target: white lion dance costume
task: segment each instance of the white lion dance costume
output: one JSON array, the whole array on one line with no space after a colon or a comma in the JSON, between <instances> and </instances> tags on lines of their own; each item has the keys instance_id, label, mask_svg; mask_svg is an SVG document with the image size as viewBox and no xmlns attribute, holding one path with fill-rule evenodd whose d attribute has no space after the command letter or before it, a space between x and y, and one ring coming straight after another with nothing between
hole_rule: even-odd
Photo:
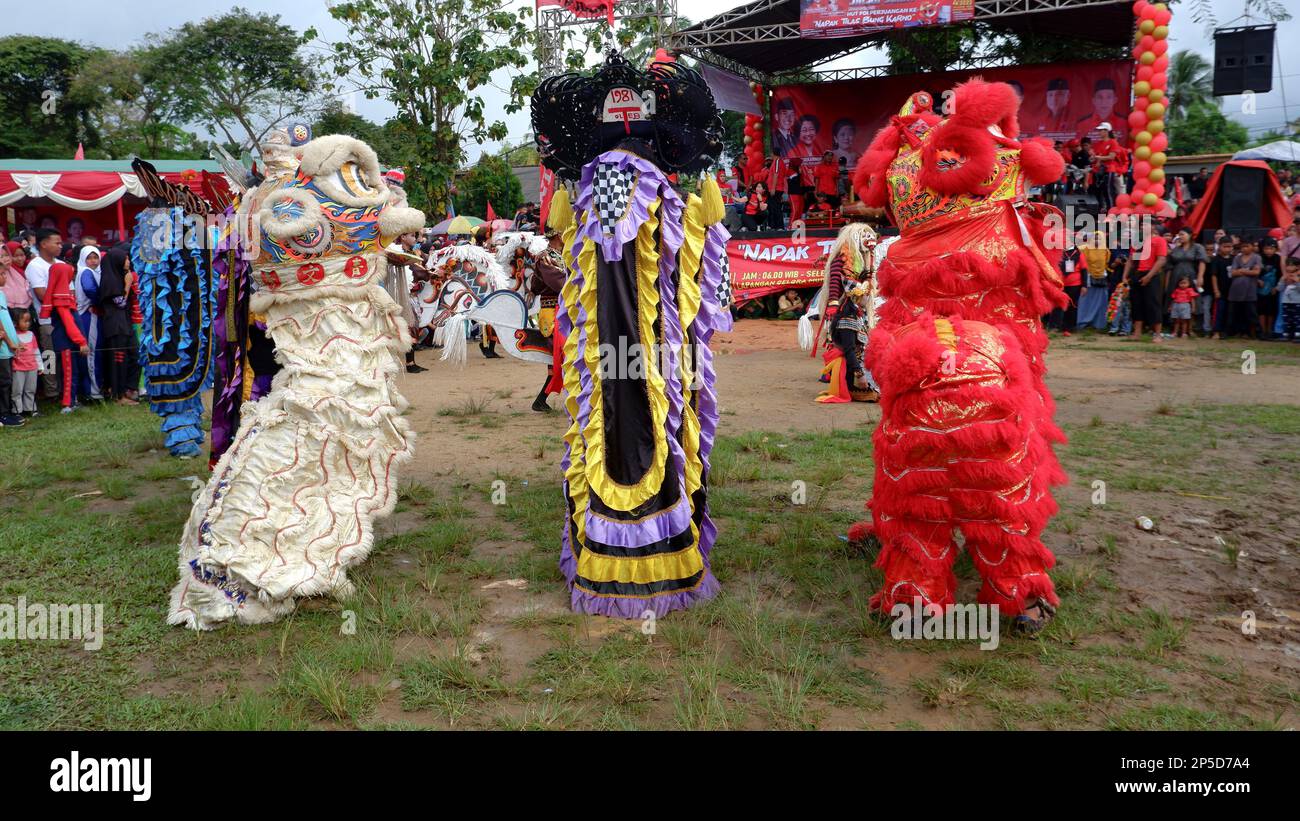
<instances>
[{"instance_id":1,"label":"white lion dance costume","mask_svg":"<svg viewBox=\"0 0 1300 821\"><path fill-rule=\"evenodd\" d=\"M594 75L565 75L544 80L533 97L533 123L544 162L566 179L579 179L575 209L561 191L552 202L548 223L562 234L568 277L560 293L555 321L564 339L563 378L566 409L570 417L563 468L566 510L560 564L570 589L572 608L578 612L634 619L688 607L717 593L708 557L716 535L707 506L708 465L718 417L709 339L716 330L730 329L730 315L719 299L726 273L722 199L711 177L703 182L700 196L683 194L668 174L698 172L719 149L719 120L710 91L694 71L658 61L643 73L613 53Z\"/></svg>"},{"instance_id":2,"label":"white lion dance costume","mask_svg":"<svg viewBox=\"0 0 1300 821\"><path fill-rule=\"evenodd\" d=\"M395 389L395 375L411 339L400 310L381 286L385 263L383 250L397 235L423 227L423 213L398 203L381 179L375 152L356 139L337 135L318 138L268 164L268 177L233 207L254 222L261 233L253 265L252 310L265 315L282 367L267 397L243 408L238 432L194 505L180 544L180 579L172 594L169 622L207 630L227 621L265 623L292 611L297 597L328 593L345 596L351 588L346 571L366 558L373 542L372 519L390 513L396 501L397 467L412 457L412 436L399 414L406 405Z\"/></svg>"}]
</instances>

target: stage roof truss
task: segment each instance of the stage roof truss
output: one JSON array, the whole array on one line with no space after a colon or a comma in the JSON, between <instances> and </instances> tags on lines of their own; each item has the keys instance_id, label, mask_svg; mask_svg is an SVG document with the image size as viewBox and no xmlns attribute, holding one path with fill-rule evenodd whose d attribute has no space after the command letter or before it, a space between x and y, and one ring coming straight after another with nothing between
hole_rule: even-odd
<instances>
[{"instance_id":1,"label":"stage roof truss","mask_svg":"<svg viewBox=\"0 0 1300 821\"><path fill-rule=\"evenodd\" d=\"M799 0L758 0L669 35L670 48L767 84L780 82L781 76L799 72L806 77L807 70L870 48L882 46L904 30L892 30L845 38L803 38L799 26ZM1003 30L1038 36L1072 35L1080 39L1119 46L1131 42L1132 32L1131 0L975 0L974 22L982 22ZM882 76L889 73L887 66L832 71L837 79Z\"/></svg>"}]
</instances>

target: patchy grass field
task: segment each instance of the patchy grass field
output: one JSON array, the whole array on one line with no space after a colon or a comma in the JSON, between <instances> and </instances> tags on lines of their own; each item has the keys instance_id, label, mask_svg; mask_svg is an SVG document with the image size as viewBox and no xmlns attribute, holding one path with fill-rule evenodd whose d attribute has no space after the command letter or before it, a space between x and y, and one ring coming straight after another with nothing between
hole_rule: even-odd
<instances>
[{"instance_id":1,"label":"patchy grass field","mask_svg":"<svg viewBox=\"0 0 1300 821\"><path fill-rule=\"evenodd\" d=\"M358 591L349 601L311 600L280 624L199 634L164 625L167 594L176 577L176 544L202 462L174 460L162 449L157 420L143 408L97 407L0 434L0 602L104 603L106 636L101 650L86 651L75 641L0 642L0 729L576 728L1044 728L1190 729L1295 728L1300 711L1295 604L1298 600L1300 415L1294 407L1169 404L1130 425L1094 420L1067 427L1072 442L1061 455L1073 476L1047 540L1060 557L1055 576L1064 602L1059 617L1037 642L1003 636L997 650L980 651L973 642L892 640L888 624L867 615L866 601L880 579L870 560L840 539L869 492L871 442L867 429L805 434L748 433L719 439L714 458L711 501L721 534L713 557L725 593L713 603L662 619L648 636L640 625L570 614L557 568L559 491L553 470L469 480L453 475L402 485L398 511L384 523L372 557L352 575ZM442 414L471 439L511 420L483 402ZM519 446L541 466L559 459L554 438L532 436ZM968 601L979 584L964 556L956 568ZM1254 636L1239 629L1245 609L1259 619ZM1156 519L1152 534L1134 529L1137 514ZM805 504L791 502L799 481Z\"/></svg>"}]
</instances>

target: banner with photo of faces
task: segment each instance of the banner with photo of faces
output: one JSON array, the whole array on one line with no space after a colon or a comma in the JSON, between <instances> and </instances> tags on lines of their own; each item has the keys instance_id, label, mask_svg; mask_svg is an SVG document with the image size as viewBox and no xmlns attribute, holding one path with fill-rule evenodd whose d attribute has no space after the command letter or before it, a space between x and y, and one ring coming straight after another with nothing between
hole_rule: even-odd
<instances>
[{"instance_id":1,"label":"banner with photo of faces","mask_svg":"<svg viewBox=\"0 0 1300 821\"><path fill-rule=\"evenodd\" d=\"M906 75L838 82L782 86L774 88L770 104L770 150L785 157L801 157L804 168L817 164L830 152L832 160L852 169L877 132L902 106L913 92L929 91L941 108L945 91L974 76L1012 84L1022 99L1019 119L1022 137L1035 136L1068 143L1086 136L1095 141L1100 137L1099 125L1109 122L1121 141L1127 137L1131 95L1131 60L1082 62Z\"/></svg>"}]
</instances>

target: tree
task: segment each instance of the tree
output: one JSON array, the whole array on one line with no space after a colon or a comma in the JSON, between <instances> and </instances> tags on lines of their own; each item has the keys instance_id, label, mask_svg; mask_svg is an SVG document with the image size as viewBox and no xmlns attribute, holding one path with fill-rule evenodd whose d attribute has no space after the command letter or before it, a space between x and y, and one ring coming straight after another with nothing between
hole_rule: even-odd
<instances>
[{"instance_id":1,"label":"tree","mask_svg":"<svg viewBox=\"0 0 1300 821\"><path fill-rule=\"evenodd\" d=\"M494 211L500 218L510 218L523 202L522 186L505 159L500 156L484 155L458 184L458 212L476 216L485 216L487 203L491 203Z\"/></svg>"},{"instance_id":2,"label":"tree","mask_svg":"<svg viewBox=\"0 0 1300 821\"><path fill-rule=\"evenodd\" d=\"M407 188L412 204L435 214L445 208L454 175L466 160L466 141L502 140L508 135L504 121L489 118L481 89L492 84L494 72L511 69L505 111L512 113L523 108L536 83L536 74L526 72L532 41L532 9L526 6L508 10L497 0L347 0L330 6L331 15L348 26L348 39L327 45L335 78L370 98L384 97L399 110L391 126L406 148L402 163L407 169Z\"/></svg>"},{"instance_id":3,"label":"tree","mask_svg":"<svg viewBox=\"0 0 1300 821\"><path fill-rule=\"evenodd\" d=\"M70 157L80 142L88 149L98 146L99 138L90 115L99 100L69 99L68 92L81 67L92 55L91 51L73 42L51 38L27 36L0 37L0 87L5 91L0 97L0 155L15 157L40 158Z\"/></svg>"},{"instance_id":4,"label":"tree","mask_svg":"<svg viewBox=\"0 0 1300 821\"><path fill-rule=\"evenodd\" d=\"M102 155L108 158L124 158L133 154L151 158L202 157L203 150L196 137L175 124L179 119L179 97L170 72L153 49L145 47L123 52L101 50L93 53L82 65L69 89L69 98L86 106L93 126L100 136L100 149L87 151L88 156Z\"/></svg>"},{"instance_id":5,"label":"tree","mask_svg":"<svg viewBox=\"0 0 1300 821\"><path fill-rule=\"evenodd\" d=\"M233 145L251 149L260 144L270 131L296 118L311 119L316 107L314 95L318 80L315 71L299 51L303 40L291 27L281 24L278 15L254 14L237 7L225 15L183 25L153 46L153 57L169 71L178 96L177 113L184 121L200 124Z\"/></svg>"},{"instance_id":6,"label":"tree","mask_svg":"<svg viewBox=\"0 0 1300 821\"><path fill-rule=\"evenodd\" d=\"M1220 103L1213 96L1212 67L1208 61L1198 53L1190 50L1180 50L1172 55L1167 74L1168 85L1167 92L1168 101L1166 119L1170 121L1176 121L1192 106L1203 103L1209 103L1217 107Z\"/></svg>"},{"instance_id":7,"label":"tree","mask_svg":"<svg viewBox=\"0 0 1300 821\"><path fill-rule=\"evenodd\" d=\"M1187 106L1185 115L1177 122L1168 124L1170 135L1170 154L1189 155L1219 153L1234 153L1245 147L1248 141L1248 132L1245 126L1226 117L1213 102L1203 101Z\"/></svg>"}]
</instances>

